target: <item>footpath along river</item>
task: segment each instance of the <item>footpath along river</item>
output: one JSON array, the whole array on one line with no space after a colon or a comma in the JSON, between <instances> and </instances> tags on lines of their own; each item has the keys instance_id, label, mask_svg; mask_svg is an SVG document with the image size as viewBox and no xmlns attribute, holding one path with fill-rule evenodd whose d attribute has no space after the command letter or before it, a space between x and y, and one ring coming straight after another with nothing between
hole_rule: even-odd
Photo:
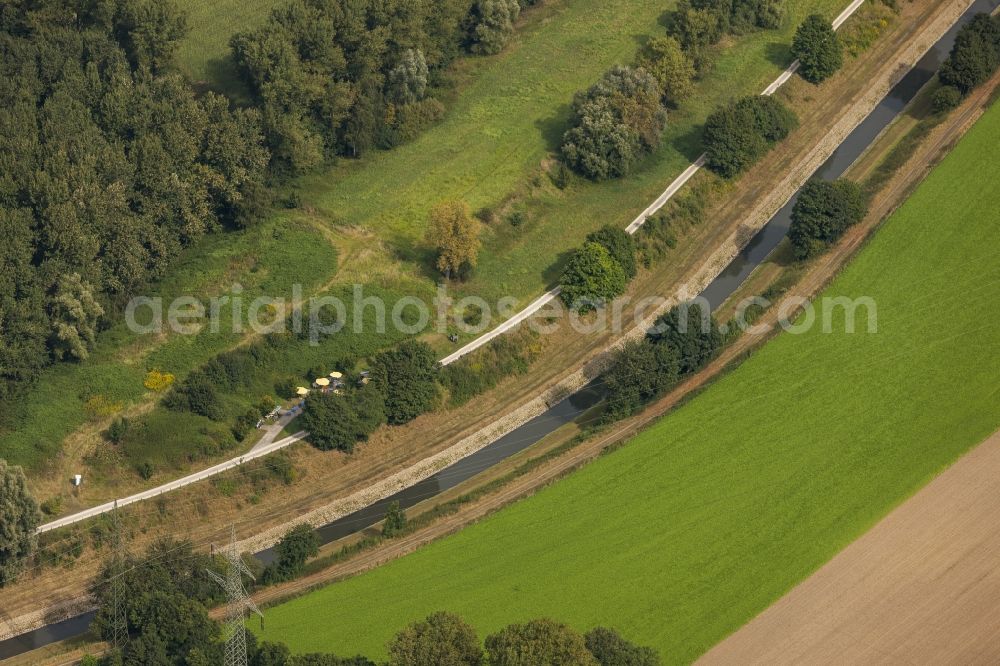
<instances>
[{"instance_id":1,"label":"footpath along river","mask_svg":"<svg viewBox=\"0 0 1000 666\"><path fill-rule=\"evenodd\" d=\"M405 509L451 488L534 444L560 427L575 420L600 401L601 392L593 384L571 395L545 412L487 446L416 484L393 495L318 528L323 544L328 543L380 522L390 502L397 502ZM1000 4L1000 0L977 0L956 23L891 90L866 118L838 147L813 176L829 180L839 178L876 139L933 76L952 47L957 31L977 13L990 13ZM770 254L788 233L791 211L797 199L797 193L753 237L743 250L701 294L714 308L722 304ZM52 643L81 635L87 631L94 614L88 612L14 637L0 642L0 659L6 659ZM274 559L273 549L268 549L255 554L265 563Z\"/></svg>"}]
</instances>

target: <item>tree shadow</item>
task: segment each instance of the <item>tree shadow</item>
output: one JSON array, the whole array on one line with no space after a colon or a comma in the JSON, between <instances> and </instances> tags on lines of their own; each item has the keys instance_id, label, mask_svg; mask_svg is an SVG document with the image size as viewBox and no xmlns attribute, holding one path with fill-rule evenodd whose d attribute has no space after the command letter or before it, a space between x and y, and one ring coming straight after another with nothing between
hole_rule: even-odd
<instances>
[{"instance_id":1,"label":"tree shadow","mask_svg":"<svg viewBox=\"0 0 1000 666\"><path fill-rule=\"evenodd\" d=\"M769 42L765 48L765 56L770 63L782 68L787 68L794 60L791 50L791 45L784 42Z\"/></svg>"},{"instance_id":2,"label":"tree shadow","mask_svg":"<svg viewBox=\"0 0 1000 666\"><path fill-rule=\"evenodd\" d=\"M535 121L535 126L539 130L542 137L548 150L554 152L558 151L562 143L562 139L565 132L569 127L570 120L572 116L571 104L565 103L559 106L553 114Z\"/></svg>"},{"instance_id":3,"label":"tree shadow","mask_svg":"<svg viewBox=\"0 0 1000 666\"><path fill-rule=\"evenodd\" d=\"M558 254L554 262L547 267L543 272L543 277L546 284L553 285L558 284L565 266L576 251L576 248L571 248Z\"/></svg>"},{"instance_id":4,"label":"tree shadow","mask_svg":"<svg viewBox=\"0 0 1000 666\"><path fill-rule=\"evenodd\" d=\"M673 139L671 146L692 162L696 160L704 151L702 142L703 124L698 123L694 125L684 132Z\"/></svg>"},{"instance_id":5,"label":"tree shadow","mask_svg":"<svg viewBox=\"0 0 1000 666\"><path fill-rule=\"evenodd\" d=\"M675 21L675 9L669 9L661 13L657 19L657 24L664 28L669 32L674 25Z\"/></svg>"},{"instance_id":6,"label":"tree shadow","mask_svg":"<svg viewBox=\"0 0 1000 666\"><path fill-rule=\"evenodd\" d=\"M219 58L214 58L207 61L205 67L207 80L195 82L195 88L200 92L211 90L222 93L239 105L245 105L252 102L252 95L251 91L242 78L238 67L230 55Z\"/></svg>"}]
</instances>

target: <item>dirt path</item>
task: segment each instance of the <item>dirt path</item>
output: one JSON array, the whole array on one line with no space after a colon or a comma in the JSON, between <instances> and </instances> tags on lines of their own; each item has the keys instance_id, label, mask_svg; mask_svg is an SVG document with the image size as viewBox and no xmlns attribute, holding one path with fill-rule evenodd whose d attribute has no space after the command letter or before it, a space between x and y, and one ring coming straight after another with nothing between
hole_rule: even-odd
<instances>
[{"instance_id":1,"label":"dirt path","mask_svg":"<svg viewBox=\"0 0 1000 666\"><path fill-rule=\"evenodd\" d=\"M1000 489L1000 431L957 462L767 610L703 656L700 664L868 664L873 663L1000 664Z\"/></svg>"}]
</instances>

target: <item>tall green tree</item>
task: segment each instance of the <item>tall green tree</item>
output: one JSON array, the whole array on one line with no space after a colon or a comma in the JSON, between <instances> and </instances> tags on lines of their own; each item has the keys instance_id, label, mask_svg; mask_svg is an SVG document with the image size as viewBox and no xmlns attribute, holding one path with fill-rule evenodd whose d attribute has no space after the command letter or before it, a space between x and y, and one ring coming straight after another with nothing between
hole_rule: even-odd
<instances>
[{"instance_id":1,"label":"tall green tree","mask_svg":"<svg viewBox=\"0 0 1000 666\"><path fill-rule=\"evenodd\" d=\"M522 624L511 624L500 631L487 637L485 643L488 662L491 666L537 666L541 664L556 666L598 666L597 660L587 649L584 638L568 626L548 619L538 619Z\"/></svg>"},{"instance_id":2,"label":"tall green tree","mask_svg":"<svg viewBox=\"0 0 1000 666\"><path fill-rule=\"evenodd\" d=\"M610 225L606 225L598 230L589 234L586 238L586 242L595 242L605 247L618 264L622 267L628 279L632 279L637 274L636 251L635 239L621 227Z\"/></svg>"},{"instance_id":3,"label":"tall green tree","mask_svg":"<svg viewBox=\"0 0 1000 666\"><path fill-rule=\"evenodd\" d=\"M952 86L966 94L988 79L1000 64L1000 18L979 14L960 29L949 56L942 65L939 72L939 77L945 86Z\"/></svg>"},{"instance_id":4,"label":"tall green tree","mask_svg":"<svg viewBox=\"0 0 1000 666\"><path fill-rule=\"evenodd\" d=\"M611 421L626 417L634 413L645 404L654 399L677 381L680 373L679 350L669 345L652 344L648 340L628 341L623 347L612 354L610 362L602 377L607 395L607 404L604 415L604 420Z\"/></svg>"},{"instance_id":5,"label":"tall green tree","mask_svg":"<svg viewBox=\"0 0 1000 666\"><path fill-rule=\"evenodd\" d=\"M397 633L389 645L389 666L480 666L483 662L483 654L475 630L458 616L447 612L435 612L424 619L413 623Z\"/></svg>"},{"instance_id":6,"label":"tall green tree","mask_svg":"<svg viewBox=\"0 0 1000 666\"><path fill-rule=\"evenodd\" d=\"M586 91L576 95L573 105L574 115L573 126L564 135L561 150L564 160L569 167L581 174L596 181L626 175L639 159L659 145L667 120L667 114L661 102L662 92L656 79L644 69L624 66L617 66L606 72L599 81Z\"/></svg>"},{"instance_id":7,"label":"tall green tree","mask_svg":"<svg viewBox=\"0 0 1000 666\"><path fill-rule=\"evenodd\" d=\"M691 95L694 89L694 79L696 75L694 64L676 39L669 37L655 37L649 40L638 53L636 64L651 74L658 82L664 103L676 107Z\"/></svg>"},{"instance_id":8,"label":"tall green tree","mask_svg":"<svg viewBox=\"0 0 1000 666\"><path fill-rule=\"evenodd\" d=\"M691 302L678 305L659 318L647 336L654 344L662 345L674 351L678 360L678 369L681 375L693 373L705 365L721 347L724 342L724 337L708 307L696 302Z\"/></svg>"},{"instance_id":9,"label":"tall green tree","mask_svg":"<svg viewBox=\"0 0 1000 666\"><path fill-rule=\"evenodd\" d=\"M371 380L375 388L385 396L385 409L388 422L394 425L405 423L430 410L437 396L436 371L437 362L433 352L426 343L408 340L395 349L379 352L371 362Z\"/></svg>"},{"instance_id":10,"label":"tall green tree","mask_svg":"<svg viewBox=\"0 0 1000 666\"><path fill-rule=\"evenodd\" d=\"M301 523L288 530L275 547L276 558L274 562L265 572L265 580L269 582L288 580L300 574L303 570L308 559L317 555L319 551L320 539L315 529L309 524Z\"/></svg>"},{"instance_id":11,"label":"tall green tree","mask_svg":"<svg viewBox=\"0 0 1000 666\"><path fill-rule=\"evenodd\" d=\"M37 542L36 529L42 517L37 503L28 489L25 475L20 467L9 465L4 459L0 459L0 588L14 580L36 548Z\"/></svg>"},{"instance_id":12,"label":"tall green tree","mask_svg":"<svg viewBox=\"0 0 1000 666\"><path fill-rule=\"evenodd\" d=\"M94 296L92 287L81 279L79 274L75 273L61 276L55 285L53 294L49 303L49 310L53 328L51 346L56 358L62 358L82 360L87 358L96 338L98 320L105 312Z\"/></svg>"},{"instance_id":13,"label":"tall green tree","mask_svg":"<svg viewBox=\"0 0 1000 666\"><path fill-rule=\"evenodd\" d=\"M794 114L779 101L770 96L750 96L733 101L710 114L703 129L703 142L709 168L724 177L731 178L741 173L762 158L775 143L785 138L797 124Z\"/></svg>"},{"instance_id":14,"label":"tall green tree","mask_svg":"<svg viewBox=\"0 0 1000 666\"><path fill-rule=\"evenodd\" d=\"M560 282L561 286L561 298L566 305L584 311L592 309L612 300L623 293L627 285L627 277L623 268L603 245L595 242L586 242L582 248L574 253L563 272Z\"/></svg>"},{"instance_id":15,"label":"tall green tree","mask_svg":"<svg viewBox=\"0 0 1000 666\"><path fill-rule=\"evenodd\" d=\"M792 42L792 55L800 61L799 73L806 80L815 84L825 80L843 66L843 47L830 22L820 15L814 14L807 17L797 30Z\"/></svg>"},{"instance_id":16,"label":"tall green tree","mask_svg":"<svg viewBox=\"0 0 1000 666\"><path fill-rule=\"evenodd\" d=\"M796 257L804 260L819 253L839 238L847 228L862 220L867 211L867 202L860 186L850 181L842 179L832 182L814 178L803 187L792 210L789 238Z\"/></svg>"}]
</instances>

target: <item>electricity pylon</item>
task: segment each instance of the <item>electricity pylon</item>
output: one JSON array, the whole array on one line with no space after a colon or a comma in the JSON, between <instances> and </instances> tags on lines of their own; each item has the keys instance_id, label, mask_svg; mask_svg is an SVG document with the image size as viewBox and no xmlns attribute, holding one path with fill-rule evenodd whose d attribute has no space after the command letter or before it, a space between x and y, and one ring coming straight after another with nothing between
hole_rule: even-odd
<instances>
[{"instance_id":1,"label":"electricity pylon","mask_svg":"<svg viewBox=\"0 0 1000 666\"><path fill-rule=\"evenodd\" d=\"M113 648L120 653L125 647L129 639L126 607L125 606L125 594L124 577L127 560L127 553L122 536L117 501L115 501L112 516L112 544L113 548L112 561L112 588L113 606L112 629L111 635Z\"/></svg>"},{"instance_id":2,"label":"electricity pylon","mask_svg":"<svg viewBox=\"0 0 1000 666\"><path fill-rule=\"evenodd\" d=\"M253 577L236 546L235 527L232 527L230 547L225 554L228 564L225 578L210 570L207 573L224 588L229 598L227 613L226 628L225 666L247 666L248 661L245 624L248 610L263 618L262 613L248 596L243 584L242 576Z\"/></svg>"}]
</instances>

